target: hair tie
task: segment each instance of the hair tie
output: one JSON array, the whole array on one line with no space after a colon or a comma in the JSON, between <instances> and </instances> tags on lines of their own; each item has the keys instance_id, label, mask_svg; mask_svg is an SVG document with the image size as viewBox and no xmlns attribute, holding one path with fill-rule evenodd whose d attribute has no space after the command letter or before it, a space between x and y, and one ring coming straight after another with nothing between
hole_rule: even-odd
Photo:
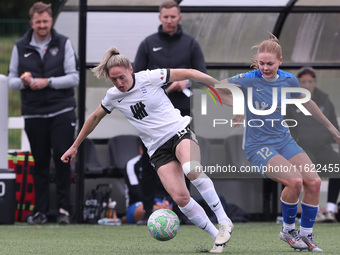
<instances>
[{"instance_id":1,"label":"hair tie","mask_svg":"<svg viewBox=\"0 0 340 255\"><path fill-rule=\"evenodd\" d=\"M121 53L118 52L116 52L111 55L119 55Z\"/></svg>"}]
</instances>

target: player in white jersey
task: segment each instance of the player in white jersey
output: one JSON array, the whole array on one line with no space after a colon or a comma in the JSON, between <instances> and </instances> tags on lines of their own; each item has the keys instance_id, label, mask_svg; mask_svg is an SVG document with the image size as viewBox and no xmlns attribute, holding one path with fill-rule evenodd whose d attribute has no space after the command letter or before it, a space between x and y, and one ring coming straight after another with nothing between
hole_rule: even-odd
<instances>
[{"instance_id":1,"label":"player in white jersey","mask_svg":"<svg viewBox=\"0 0 340 255\"><path fill-rule=\"evenodd\" d=\"M170 69L156 69L154 70L147 70L132 74L133 82L132 88L125 92L121 92L115 86L108 90L102 101L102 107L108 114L115 108L122 112L128 120L137 130L138 134L148 149L148 154L152 155L158 147L166 142L178 131L184 129L190 122L190 116L181 117L179 110L175 109L163 89L159 89L168 81Z\"/></svg>"},{"instance_id":2,"label":"player in white jersey","mask_svg":"<svg viewBox=\"0 0 340 255\"><path fill-rule=\"evenodd\" d=\"M246 96L245 100L247 104L250 90L252 94L250 104L254 105L252 110L248 103L246 114L245 151L247 158L253 165L258 166L266 177L281 183L285 186L281 194L281 200L283 220L283 227L279 237L293 248L300 249L306 249L310 251L319 252L324 251L317 246L312 234L313 226L318 209L321 181L316 171L311 171L312 163L308 156L296 143L289 133L288 128L281 124L283 119L280 109L282 97L282 93L277 93L277 101L274 106L273 92L274 88L281 91L283 87L300 87L297 80L293 75L278 69L282 62L282 52L280 44L277 38L271 34L270 38L253 47L258 49L252 64L257 70L235 76L221 83L234 84L242 89ZM330 131L337 143L340 143L340 133L323 114L311 99L302 105ZM295 221L299 199L303 187L304 189L301 204L302 208L301 219L301 224L299 232L295 230ZM219 88L224 104L233 105L233 99L228 96L231 91ZM304 94L294 94L299 98L304 98ZM273 105L277 110L269 113ZM276 120L274 125L272 120L266 123L265 119ZM260 115L266 110L268 114ZM258 113L253 109L263 111ZM255 124L256 120L261 124Z\"/></svg>"},{"instance_id":3,"label":"player in white jersey","mask_svg":"<svg viewBox=\"0 0 340 255\"><path fill-rule=\"evenodd\" d=\"M212 180L201 171L202 167L200 163L200 149L193 133L188 127L190 120L189 116L181 117L179 110L175 109L162 88L163 83L189 79L211 85L218 83L215 79L199 71L191 69L164 69L148 70L133 74L133 69L128 58L120 54L117 48L113 47L106 52L102 62L92 70L98 78L103 77L111 81L115 86L108 90L100 105L87 119L74 143L64 154L60 159L65 163L73 160L81 143L94 129L103 117L115 108L122 112L123 114L137 130L140 137L147 148L150 159L156 170L164 187L182 211L194 224L208 233L214 240L214 245L211 253L222 253L225 245L229 240L233 228L233 224L226 214L214 187ZM184 174L189 178L191 182L197 189L215 214L219 224L218 230L209 219L204 210L190 195L185 183Z\"/></svg>"}]
</instances>

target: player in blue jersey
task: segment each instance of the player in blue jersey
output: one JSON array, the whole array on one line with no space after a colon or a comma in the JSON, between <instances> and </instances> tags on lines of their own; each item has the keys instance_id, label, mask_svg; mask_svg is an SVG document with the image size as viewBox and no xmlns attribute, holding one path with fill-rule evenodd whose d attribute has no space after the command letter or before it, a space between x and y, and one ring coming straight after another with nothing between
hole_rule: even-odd
<instances>
[{"instance_id":1,"label":"player in blue jersey","mask_svg":"<svg viewBox=\"0 0 340 255\"><path fill-rule=\"evenodd\" d=\"M312 171L313 165L306 153L299 147L289 133L288 122L285 122L281 107L281 101L294 97L302 101L309 93L284 93L283 87L291 92L293 88L299 88L299 82L293 75L278 69L282 62L282 50L278 39L271 33L270 38L253 47L258 50L253 60L254 71L240 74L221 82L228 85L233 84L242 90L246 102L245 125L245 139L244 148L246 156L250 163L258 168L265 177L284 185L281 195L281 200L283 220L283 227L280 233L280 238L294 248L318 252L324 251L316 245L313 235L313 226L318 209L321 181L316 171ZM306 99L301 108L306 110L327 127L337 143L340 143L340 133L323 114L312 100ZM225 89L219 89L223 102L228 105L236 107L237 96L233 92L233 97L228 96L237 88L230 86L231 90ZM298 232L295 227L295 221L300 195L304 188L301 204L302 208L300 228Z\"/></svg>"}]
</instances>

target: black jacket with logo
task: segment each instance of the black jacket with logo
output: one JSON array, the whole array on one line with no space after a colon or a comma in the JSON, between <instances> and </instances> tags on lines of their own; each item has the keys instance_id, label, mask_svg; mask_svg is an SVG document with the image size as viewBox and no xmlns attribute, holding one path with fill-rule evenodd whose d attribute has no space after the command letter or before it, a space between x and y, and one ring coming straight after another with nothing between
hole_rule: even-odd
<instances>
[{"instance_id":1,"label":"black jacket with logo","mask_svg":"<svg viewBox=\"0 0 340 255\"><path fill-rule=\"evenodd\" d=\"M169 34L162 31L162 25L160 25L157 32L145 38L140 45L137 52L134 63L134 71L137 72L148 69L165 68L190 68L198 70L202 72L206 72L206 67L202 51L197 41L191 36L183 32L181 25L178 25L178 30L174 35L170 36ZM174 106L182 111L186 111L190 110L190 100L187 96L180 92L173 92L168 95Z\"/></svg>"}]
</instances>

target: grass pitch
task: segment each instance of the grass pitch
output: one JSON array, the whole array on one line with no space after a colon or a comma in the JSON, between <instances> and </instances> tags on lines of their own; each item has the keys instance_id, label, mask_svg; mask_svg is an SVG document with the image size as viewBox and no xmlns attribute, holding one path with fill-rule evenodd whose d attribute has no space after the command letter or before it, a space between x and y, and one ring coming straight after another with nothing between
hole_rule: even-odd
<instances>
[{"instance_id":1,"label":"grass pitch","mask_svg":"<svg viewBox=\"0 0 340 255\"><path fill-rule=\"evenodd\" d=\"M16 223L13 225L0 225L0 255L21 255L32 254L36 255L59 254L85 255L90 254L94 254L103 255L108 254L112 255L129 254L183 254L187 255L192 254L205 254L212 248L213 242L208 234L194 226L190 225L184 225L180 226L179 233L174 239L165 242L161 242L154 239L149 234L146 226L139 226L127 224L120 226L112 226L92 225L86 224L78 225L60 226L56 224L48 224L41 226L30 226L25 223ZM224 254L249 254L253 255L258 254L264 255L281 254L308 254L308 251L295 251L285 243L279 239L279 233L281 229L281 224L277 224L273 222L256 222L252 223L236 223L231 239L225 249ZM340 223L330 224L323 224L317 223L314 228L318 245L325 251L324 254L339 254L340 246L339 238L340 228Z\"/></svg>"}]
</instances>

